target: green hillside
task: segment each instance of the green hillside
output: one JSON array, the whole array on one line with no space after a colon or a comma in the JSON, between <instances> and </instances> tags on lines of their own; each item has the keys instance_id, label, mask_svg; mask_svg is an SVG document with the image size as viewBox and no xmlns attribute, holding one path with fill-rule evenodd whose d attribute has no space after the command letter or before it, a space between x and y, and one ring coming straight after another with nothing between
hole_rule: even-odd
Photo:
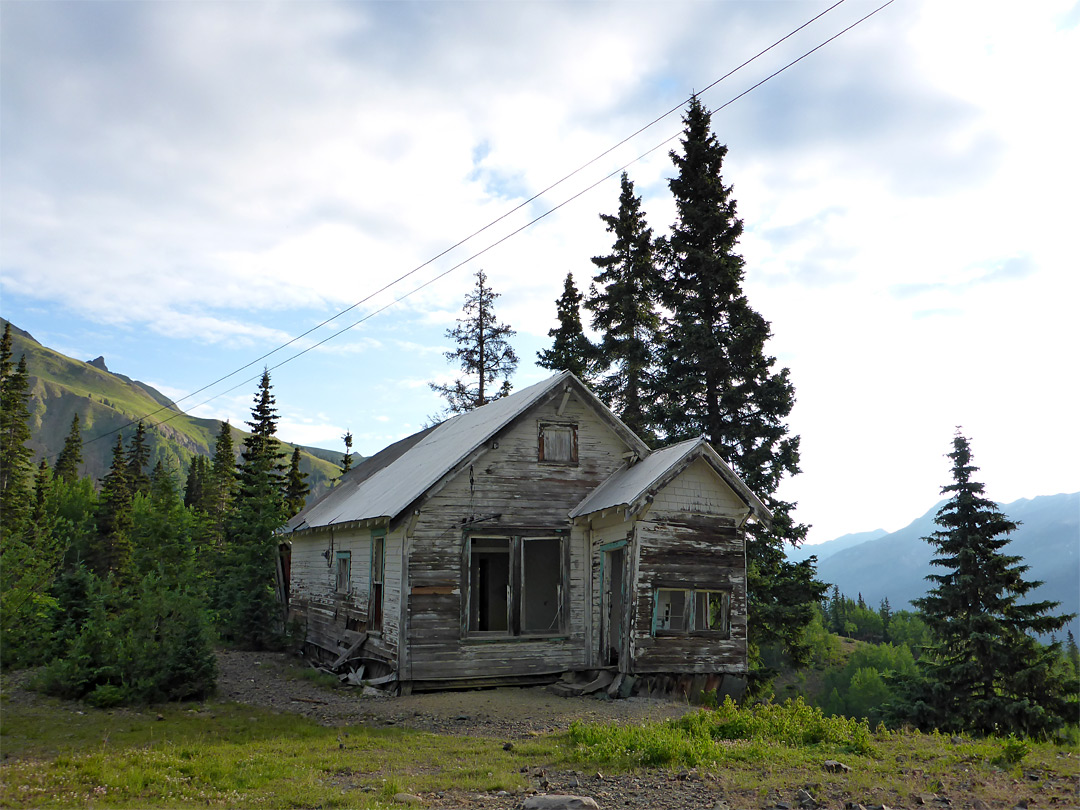
<instances>
[{"instance_id":1,"label":"green hillside","mask_svg":"<svg viewBox=\"0 0 1080 810\"><path fill-rule=\"evenodd\" d=\"M185 476L194 455L211 455L220 424L217 420L201 419L185 414L166 397L150 386L108 370L102 357L88 363L73 359L40 344L29 334L12 325L13 358L25 355L30 378L31 448L36 465L43 456L52 464L63 446L74 415L79 414L84 444L81 472L99 481L108 470L118 429L126 443L135 430L134 422L142 418L147 429L151 468L160 460ZM314 495L321 493L338 474L340 452L302 447L301 469L309 475L308 481ZM233 427L233 441L238 453L247 434ZM284 445L291 455L292 445Z\"/></svg>"}]
</instances>

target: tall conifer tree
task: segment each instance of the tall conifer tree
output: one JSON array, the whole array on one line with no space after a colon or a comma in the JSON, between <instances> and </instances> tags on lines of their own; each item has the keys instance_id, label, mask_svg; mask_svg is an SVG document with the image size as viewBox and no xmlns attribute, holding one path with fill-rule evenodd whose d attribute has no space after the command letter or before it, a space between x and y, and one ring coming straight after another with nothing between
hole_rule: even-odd
<instances>
[{"instance_id":1,"label":"tall conifer tree","mask_svg":"<svg viewBox=\"0 0 1080 810\"><path fill-rule=\"evenodd\" d=\"M121 436L118 434L109 471L102 481L101 492L96 520L97 532L88 553L87 563L92 571L102 578L112 575L120 581L129 582L132 572L132 545L130 535L132 520L132 493L128 471L128 464Z\"/></svg>"},{"instance_id":2,"label":"tall conifer tree","mask_svg":"<svg viewBox=\"0 0 1080 810\"><path fill-rule=\"evenodd\" d=\"M585 335L581 320L581 304L583 297L574 284L572 273L568 273L564 283L564 291L556 302L558 327L549 330L548 336L554 339L551 349L538 351L537 366L557 371L569 371L587 384L591 382L596 356L596 349Z\"/></svg>"},{"instance_id":3,"label":"tall conifer tree","mask_svg":"<svg viewBox=\"0 0 1080 810\"><path fill-rule=\"evenodd\" d=\"M342 437L345 448L340 466L341 472L337 480L347 474L351 468L353 460L352 456L353 436L349 430Z\"/></svg>"},{"instance_id":4,"label":"tall conifer tree","mask_svg":"<svg viewBox=\"0 0 1080 810\"><path fill-rule=\"evenodd\" d=\"M592 327L602 335L598 350L596 392L636 434L651 439L653 435L647 414L647 403L652 399L653 375L660 320L657 307L663 280L656 263L654 239L641 207L641 198L635 195L632 181L622 173L618 214L600 216L614 237L611 253L591 259L598 271L585 306L592 312Z\"/></svg>"},{"instance_id":5,"label":"tall conifer tree","mask_svg":"<svg viewBox=\"0 0 1080 810\"><path fill-rule=\"evenodd\" d=\"M212 462L211 476L212 482L212 499L208 510L214 519L219 535L219 543L223 536L225 519L233 505L238 489L236 460L230 425L228 421L222 421L216 439Z\"/></svg>"},{"instance_id":6,"label":"tall conifer tree","mask_svg":"<svg viewBox=\"0 0 1080 810\"><path fill-rule=\"evenodd\" d=\"M26 444L31 437L29 422L29 376L24 355L17 364L13 363L11 324L5 321L4 333L0 341L0 533L18 533L25 527L29 517L33 469L31 462L32 454Z\"/></svg>"},{"instance_id":7,"label":"tall conifer tree","mask_svg":"<svg viewBox=\"0 0 1080 810\"><path fill-rule=\"evenodd\" d=\"M448 385L429 383L431 389L445 398L448 404L447 411L453 414L467 412L508 394L510 390L509 379L516 369L519 359L507 340L517 334L508 324L500 324L494 310L494 301L500 296L487 285L487 277L482 269L477 271L475 289L467 295L463 306L464 318L459 318L457 327L447 330L446 336L455 342L459 348L445 353L446 360L457 362L466 377ZM501 388L494 393L490 387L499 379L503 380Z\"/></svg>"},{"instance_id":8,"label":"tall conifer tree","mask_svg":"<svg viewBox=\"0 0 1080 810\"><path fill-rule=\"evenodd\" d=\"M57 458L54 474L55 478L69 484L74 483L79 478L79 467L82 462L82 440L79 414L75 413L63 447Z\"/></svg>"},{"instance_id":9,"label":"tall conifer tree","mask_svg":"<svg viewBox=\"0 0 1080 810\"><path fill-rule=\"evenodd\" d=\"M251 420L246 422L251 430L244 443L238 475L239 489L227 522L225 565L218 591L219 605L223 615L226 634L239 644L256 649L274 647L279 643L283 627L274 587L276 573L277 543L274 533L285 522L283 453L276 437L278 416L268 370L264 370L254 401Z\"/></svg>"},{"instance_id":10,"label":"tall conifer tree","mask_svg":"<svg viewBox=\"0 0 1080 810\"><path fill-rule=\"evenodd\" d=\"M1078 716L1078 685L1075 675L1067 678L1060 668L1061 644L1041 645L1034 636L1060 630L1074 615L1053 614L1060 602L1021 600L1042 582L1026 580L1021 557L1007 554L1006 547L1018 525L998 510L994 502L984 497L984 486L971 478L978 468L973 465L969 440L957 431L951 453L953 482L941 490L950 497L934 518L940 530L925 538L937 551L930 563L945 571L926 577L935 585L926 596L915 601L932 633L932 645L918 662L924 678L908 696L909 719L922 726L985 734L1047 735Z\"/></svg>"},{"instance_id":11,"label":"tall conifer tree","mask_svg":"<svg viewBox=\"0 0 1080 810\"><path fill-rule=\"evenodd\" d=\"M149 462L150 450L146 440L146 431L144 423L141 419L138 423L127 453L128 474L129 486L133 494L148 494L150 487L150 479L146 471Z\"/></svg>"},{"instance_id":12,"label":"tall conifer tree","mask_svg":"<svg viewBox=\"0 0 1080 810\"><path fill-rule=\"evenodd\" d=\"M307 494L311 491L306 481L309 475L300 470L301 452L299 447L294 447L290 465L286 475L284 497L285 511L286 517L291 517L303 509Z\"/></svg>"},{"instance_id":13,"label":"tall conifer tree","mask_svg":"<svg viewBox=\"0 0 1080 810\"><path fill-rule=\"evenodd\" d=\"M795 505L775 496L783 477L799 473L799 438L790 435L785 421L796 401L787 369L774 370L775 359L764 351L770 331L768 322L752 309L743 291L744 262L736 247L743 230L730 185L723 184L722 169L727 150L711 132L711 115L695 96L686 111L682 153L670 152L678 174L669 183L676 205L677 219L662 249L667 274L663 300L671 315L663 324L655 416L656 429L670 442L703 435L775 514L772 526L750 525L747 546L749 624L751 656L762 643L779 641L797 663L807 660L803 634L826 587L816 580L812 561L792 564L785 557L784 544L804 541L808 527L795 522L791 513Z\"/></svg>"}]
</instances>

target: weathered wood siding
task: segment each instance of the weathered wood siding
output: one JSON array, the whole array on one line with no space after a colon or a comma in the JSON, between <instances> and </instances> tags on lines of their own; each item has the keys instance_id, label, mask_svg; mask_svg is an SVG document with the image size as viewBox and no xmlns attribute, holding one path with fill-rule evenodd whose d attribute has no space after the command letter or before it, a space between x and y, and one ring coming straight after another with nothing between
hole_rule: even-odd
<instances>
[{"instance_id":1,"label":"weathered wood siding","mask_svg":"<svg viewBox=\"0 0 1080 810\"><path fill-rule=\"evenodd\" d=\"M360 633L369 632L369 637L362 654L392 663L397 655L402 532L387 534L385 542L383 629L381 633L370 632L369 617L371 574L372 530L365 526L331 532L326 528L292 535L292 558L290 604L290 616L303 626L306 640L332 655L347 648ZM336 553L351 551L350 587L348 594L336 591ZM329 550L329 562L323 554Z\"/></svg>"},{"instance_id":2,"label":"weathered wood siding","mask_svg":"<svg viewBox=\"0 0 1080 810\"><path fill-rule=\"evenodd\" d=\"M421 504L408 540L407 623L408 647L404 650L402 680L426 681L540 675L587 665L587 623L592 619L586 603L591 564L585 531L572 531L567 512L619 467L628 447L593 411L571 396L560 415L561 396L536 407L503 431L483 452L439 487ZM562 532L568 539L565 560L569 577L563 583L564 633L556 637L468 638L463 630L466 593L464 546L467 525L474 534L514 536L517 531ZM578 430L578 460L576 465L538 462L538 428L540 422L576 423Z\"/></svg>"},{"instance_id":3,"label":"weathered wood siding","mask_svg":"<svg viewBox=\"0 0 1080 810\"><path fill-rule=\"evenodd\" d=\"M632 573L635 588L630 613L631 672L707 673L746 673L746 581L744 535L738 528L748 509L706 463L698 459L655 496L650 509L637 521L634 536L635 561ZM730 590L730 637L722 638L715 635L653 635L654 588L670 587L706 590Z\"/></svg>"}]
</instances>

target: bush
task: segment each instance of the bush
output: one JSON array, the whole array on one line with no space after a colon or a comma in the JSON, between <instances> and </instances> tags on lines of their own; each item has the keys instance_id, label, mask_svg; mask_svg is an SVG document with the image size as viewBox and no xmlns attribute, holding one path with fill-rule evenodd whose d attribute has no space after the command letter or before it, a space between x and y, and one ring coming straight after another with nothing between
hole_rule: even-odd
<instances>
[{"instance_id":1,"label":"bush","mask_svg":"<svg viewBox=\"0 0 1080 810\"><path fill-rule=\"evenodd\" d=\"M85 614L79 627L68 627L73 636L62 655L44 669L38 685L46 692L69 699L84 699L96 706L194 699L207 696L215 688L216 664L206 612L197 596L179 587L169 587L159 576L152 574L145 577L129 595L93 577L86 594Z\"/></svg>"}]
</instances>

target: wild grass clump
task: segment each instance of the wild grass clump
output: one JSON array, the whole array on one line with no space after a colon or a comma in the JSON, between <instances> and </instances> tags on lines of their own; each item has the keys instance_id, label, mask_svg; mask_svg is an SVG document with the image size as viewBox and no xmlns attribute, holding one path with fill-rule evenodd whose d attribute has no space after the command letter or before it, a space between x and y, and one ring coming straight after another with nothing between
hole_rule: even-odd
<instances>
[{"instance_id":1,"label":"wild grass clump","mask_svg":"<svg viewBox=\"0 0 1080 810\"><path fill-rule=\"evenodd\" d=\"M752 707L739 707L728 697L715 711L700 711L674 721L677 727L696 734L706 734L714 740L757 740L797 747L825 744L856 754L872 754L872 737L867 721L841 717L826 717L821 709L809 706L800 698L787 700L782 704L763 704Z\"/></svg>"},{"instance_id":2,"label":"wild grass clump","mask_svg":"<svg viewBox=\"0 0 1080 810\"><path fill-rule=\"evenodd\" d=\"M574 749L576 759L624 768L673 766L698 767L733 761L749 761L770 756L778 745L793 749L813 749L823 752L833 751L866 755L873 754L872 736L866 721L825 716L820 709L808 706L800 698L777 705L769 704L740 708L729 697L714 710L700 710L675 720L638 726L619 726L574 722L569 731L569 740Z\"/></svg>"}]
</instances>

